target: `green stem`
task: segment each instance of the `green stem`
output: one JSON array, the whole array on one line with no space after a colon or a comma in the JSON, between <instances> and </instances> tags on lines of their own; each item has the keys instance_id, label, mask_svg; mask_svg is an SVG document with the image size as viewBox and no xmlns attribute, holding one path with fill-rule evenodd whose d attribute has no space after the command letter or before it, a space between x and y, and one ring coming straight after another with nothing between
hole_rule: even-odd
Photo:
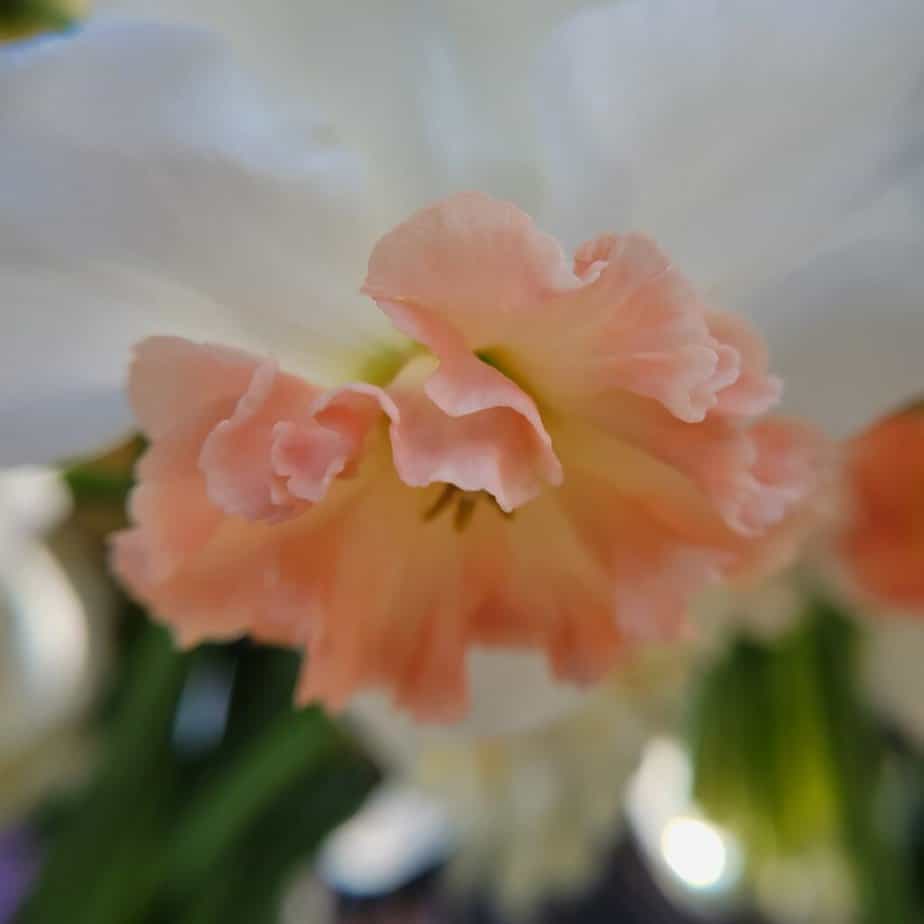
<instances>
[{"instance_id":1,"label":"green stem","mask_svg":"<svg viewBox=\"0 0 924 924\"><path fill-rule=\"evenodd\" d=\"M185 677L187 660L176 655L165 630L152 624L146 628L126 666L127 686L112 722L98 776L67 828L60 832L45 863L39 884L21 919L29 924L55 924L59 922L103 924L120 918L106 917L98 908L117 908L125 903L140 871L133 855L131 864L125 860L150 833L150 825L158 821L156 812L150 814L146 809L163 801L172 782L168 743L175 705Z\"/></svg>"},{"instance_id":2,"label":"green stem","mask_svg":"<svg viewBox=\"0 0 924 924\"><path fill-rule=\"evenodd\" d=\"M89 468L75 467L65 472L64 477L77 503L112 503L123 504L134 483L132 476L106 474Z\"/></svg>"},{"instance_id":3,"label":"green stem","mask_svg":"<svg viewBox=\"0 0 924 924\"><path fill-rule=\"evenodd\" d=\"M856 628L832 607L819 603L814 617L813 638L818 677L828 722L829 742L834 771L831 776L838 789L837 796L842 837L857 887L861 922L865 924L911 924L918 921L904 859L890 840L879 821L878 796L880 792L882 750L877 731L859 699L855 684L859 640Z\"/></svg>"},{"instance_id":4,"label":"green stem","mask_svg":"<svg viewBox=\"0 0 924 924\"><path fill-rule=\"evenodd\" d=\"M326 718L317 710L308 710L300 713L281 716L218 780L206 782L207 790L180 821L165 853L167 860L165 879L171 890L190 890L214 868L238 838L281 792L305 773L327 762L345 746L343 740Z\"/></svg>"}]
</instances>

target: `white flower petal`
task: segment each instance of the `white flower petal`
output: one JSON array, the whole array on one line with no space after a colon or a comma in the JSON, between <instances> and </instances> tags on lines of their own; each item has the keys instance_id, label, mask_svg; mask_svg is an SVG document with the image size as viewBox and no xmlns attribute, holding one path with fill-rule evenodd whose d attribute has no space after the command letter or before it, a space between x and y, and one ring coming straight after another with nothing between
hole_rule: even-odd
<instances>
[{"instance_id":1,"label":"white flower petal","mask_svg":"<svg viewBox=\"0 0 924 924\"><path fill-rule=\"evenodd\" d=\"M133 432L132 417L123 385L132 345L144 336L170 329L196 338L241 341L241 333L217 306L163 280L122 269L74 265L47 256L40 260L21 260L17 266L0 266L4 297L3 336L0 342L0 467L38 462L54 462L96 451Z\"/></svg>"},{"instance_id":2,"label":"white flower petal","mask_svg":"<svg viewBox=\"0 0 924 924\"><path fill-rule=\"evenodd\" d=\"M917 615L886 614L873 617L867 623L869 630L864 651L862 678L865 692L874 706L888 722L892 723L918 747L924 746L924 677L921 667L924 656L924 629Z\"/></svg>"},{"instance_id":3,"label":"white flower petal","mask_svg":"<svg viewBox=\"0 0 924 924\"><path fill-rule=\"evenodd\" d=\"M318 854L317 871L322 880L341 893L357 898L372 898L392 894L442 863L451 854L454 840L453 828L444 806L422 791L402 783L384 782L369 797L359 810L325 839Z\"/></svg>"},{"instance_id":4,"label":"white flower petal","mask_svg":"<svg viewBox=\"0 0 924 924\"><path fill-rule=\"evenodd\" d=\"M243 62L280 101L303 104L307 99L335 124L339 140L368 154L375 170L376 184L392 205L380 233L425 202L445 193L447 179L442 134L451 127L452 110L443 96L446 80L440 42L432 33L432 18L426 6L414 0L395 0L384 5L376 0L317 0L307 3L296 0L271 0L265 3L235 3L224 0L113 0L102 7L102 11L205 26L228 39Z\"/></svg>"},{"instance_id":5,"label":"white flower petal","mask_svg":"<svg viewBox=\"0 0 924 924\"><path fill-rule=\"evenodd\" d=\"M837 234L843 222L894 184L904 169L902 138L921 122L914 118L923 70L919 39L924 25L924 6L917 0L815 0L741 0L731 3L678 0L625 0L574 19L553 41L541 62L540 79L552 167L556 174L553 230L577 242L605 229L631 227L652 234L695 281L727 300L757 283L789 271L823 247L826 237Z\"/></svg>"},{"instance_id":6,"label":"white flower petal","mask_svg":"<svg viewBox=\"0 0 924 924\"><path fill-rule=\"evenodd\" d=\"M422 725L411 719L406 712L398 711L382 695L369 693L355 697L350 707L350 715L374 744L381 758L399 769L406 769L413 764L422 748L460 738L513 734L539 727L569 714L585 702L591 691L555 681L551 675L543 655L535 652L491 649L475 649L469 654L468 663L471 708L465 719L454 725Z\"/></svg>"},{"instance_id":7,"label":"white flower petal","mask_svg":"<svg viewBox=\"0 0 924 924\"><path fill-rule=\"evenodd\" d=\"M360 727L398 774L440 801L454 823L458 847L450 872L459 884L494 892L512 918L528 917L542 899L580 889L596 872L620 825L626 784L638 764L643 747L652 735L674 726L679 717L693 661L684 649L651 650L622 666L565 712L548 713L543 723L509 723L507 730L486 725L483 737L468 723L468 736L446 731L426 733L403 717L384 711L360 721ZM493 689L480 685L480 693L498 710L514 708L522 719L532 695L547 701L549 682L523 690L518 684L527 662L497 654L479 670L495 670L497 681L508 671L504 684Z\"/></svg>"},{"instance_id":8,"label":"white flower petal","mask_svg":"<svg viewBox=\"0 0 924 924\"><path fill-rule=\"evenodd\" d=\"M857 242L823 257L754 295L741 306L761 321L777 370L786 381L783 408L824 423L834 436L847 436L909 400L924 397L924 368L921 358L924 347L924 238Z\"/></svg>"},{"instance_id":9,"label":"white flower petal","mask_svg":"<svg viewBox=\"0 0 924 924\"><path fill-rule=\"evenodd\" d=\"M84 448L128 421L114 394L127 364L126 344L149 332L197 335L272 351L289 367L329 380L364 348L373 349L396 339L391 326L372 303L357 294L376 232L366 218L375 213L359 159L333 144L321 124L283 123L249 87L216 41L197 32L165 26L101 26L70 37L33 43L0 54L0 277L4 291L3 379L13 381L22 400L2 396L4 423L24 410L11 435L0 433L0 445L29 438L35 413L40 424L54 421L44 399L57 401L62 440L48 432L45 456ZM186 293L182 304L164 304L165 289ZM115 291L100 276L118 277Z\"/></svg>"},{"instance_id":10,"label":"white flower petal","mask_svg":"<svg viewBox=\"0 0 924 924\"><path fill-rule=\"evenodd\" d=\"M251 69L283 99L313 101L335 124L344 142L370 154L378 180L386 188L391 207L383 232L418 207L454 191L472 188L513 200L529 211L536 212L546 183L539 162L528 75L535 50L570 11L591 5L594 0L506 0L462 0L436 4L423 0L311 0L271 0L261 3L235 3L224 0L105 0L99 6L102 11L208 26L229 39Z\"/></svg>"}]
</instances>

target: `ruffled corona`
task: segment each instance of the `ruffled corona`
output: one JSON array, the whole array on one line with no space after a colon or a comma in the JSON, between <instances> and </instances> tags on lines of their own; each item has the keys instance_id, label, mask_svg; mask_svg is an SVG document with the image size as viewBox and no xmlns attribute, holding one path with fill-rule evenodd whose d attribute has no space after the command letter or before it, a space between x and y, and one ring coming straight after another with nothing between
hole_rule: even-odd
<instances>
[{"instance_id":1,"label":"ruffled corona","mask_svg":"<svg viewBox=\"0 0 924 924\"><path fill-rule=\"evenodd\" d=\"M298 697L341 708L357 691L380 688L419 719L453 721L467 710L466 656L473 647L524 648L543 652L557 678L576 683L598 682L633 642L683 633L686 602L701 587L753 563L763 537L779 534L814 485L816 438L804 426L777 419L754 421L781 393L758 336L739 318L710 312L654 244L639 235L605 236L579 248L573 262L515 206L464 193L421 211L384 237L372 252L364 290L407 338L406 350L385 376L328 391L282 371L269 359L171 338L153 338L139 345L131 375L131 394L138 418L152 444L141 464L131 511L136 525L115 539L115 566L127 585L187 643L245 634L308 650Z\"/></svg>"}]
</instances>

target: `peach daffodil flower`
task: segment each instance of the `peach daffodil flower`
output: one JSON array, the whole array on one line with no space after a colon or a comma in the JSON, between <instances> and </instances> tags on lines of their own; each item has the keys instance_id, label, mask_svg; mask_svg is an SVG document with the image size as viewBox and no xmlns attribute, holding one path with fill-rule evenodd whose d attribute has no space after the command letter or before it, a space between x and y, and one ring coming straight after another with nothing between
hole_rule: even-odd
<instances>
[{"instance_id":1,"label":"peach daffodil flower","mask_svg":"<svg viewBox=\"0 0 924 924\"><path fill-rule=\"evenodd\" d=\"M913 38L920 5L892 0L873 13L862 3L840 4L838 17L784 16L779 5L750 0L723 16L626 2L530 22L528 45L505 59L503 33L470 28L449 10L427 18L401 3L390 26L358 4L355 25L325 2L308 6L335 31L303 31L304 99L288 96L272 109L218 41L185 27L105 24L0 53L0 254L5 316L0 396L2 463L58 458L96 446L131 425L122 382L136 343L128 390L133 414L150 440L131 507L135 526L116 540L114 562L129 588L186 643L245 634L309 651L298 696L338 707L375 690L418 718L447 721L482 712L518 724L548 714L542 698L599 681L640 643L683 634L685 602L700 589L784 549L790 521L813 486L818 439L806 425L765 415L781 394L751 316L780 350L792 408L818 409L819 393L806 378L818 366L830 381L843 366L827 346L821 363L800 356L836 291L849 308L858 241L901 278L913 246L889 240L887 256L866 244L917 179L908 119L922 71ZM329 56L335 35L375 38L346 74ZM868 404L905 387L906 366L895 362L864 395ZM730 124L744 162L716 141ZM489 653L492 685L473 668ZM831 107L832 86L850 105ZM856 66L867 56L875 79Z\"/></svg>"},{"instance_id":2,"label":"peach daffodil flower","mask_svg":"<svg viewBox=\"0 0 924 924\"><path fill-rule=\"evenodd\" d=\"M138 348L130 382L134 407L152 446L142 463L131 509L137 526L116 538L116 572L187 643L245 633L308 650L299 696L342 708L356 692L380 686L421 719L456 720L467 709L466 653L473 646L539 649L560 679L583 684L601 679L632 642L678 630L689 595L741 563L742 553L809 496L815 477L815 440L801 424L761 416L780 396L760 341L740 318L709 311L654 244L636 235L600 237L579 248L573 262L516 207L478 194L460 194L419 212L383 238L373 250L364 290L408 338L406 347L372 380L326 389L280 370L272 360L173 338L148 339Z\"/></svg>"}]
</instances>

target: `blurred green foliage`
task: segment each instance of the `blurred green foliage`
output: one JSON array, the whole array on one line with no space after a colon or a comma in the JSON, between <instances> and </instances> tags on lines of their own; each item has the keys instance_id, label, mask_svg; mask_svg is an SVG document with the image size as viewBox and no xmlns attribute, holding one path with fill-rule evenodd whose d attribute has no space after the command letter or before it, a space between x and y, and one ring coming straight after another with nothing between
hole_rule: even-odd
<instances>
[{"instance_id":1,"label":"blurred green foliage","mask_svg":"<svg viewBox=\"0 0 924 924\"><path fill-rule=\"evenodd\" d=\"M291 699L299 662L294 653L240 643L203 646L190 653L178 652L165 629L150 622L142 611L125 600L119 627L119 652L110 692L98 715L100 753L96 771L83 792L46 808L37 820L46 852L39 884L17 920L25 924L193 924L273 921L287 877L314 851L326 833L355 811L377 780L377 771L346 734L318 709L294 710ZM123 467L95 464L71 470L67 477L77 502L77 519L92 524L118 523L131 482ZM115 516L99 516L101 508L114 508Z\"/></svg>"},{"instance_id":2,"label":"blurred green foliage","mask_svg":"<svg viewBox=\"0 0 924 924\"><path fill-rule=\"evenodd\" d=\"M0 0L0 40L20 38L44 31L56 31L71 27L77 20L85 5L81 0Z\"/></svg>"},{"instance_id":3,"label":"blurred green foliage","mask_svg":"<svg viewBox=\"0 0 924 924\"><path fill-rule=\"evenodd\" d=\"M753 875L764 863L780 857L800 857L821 846L842 852L853 874L863 924L917 924L923 911L912 891L904 829L883 811L891 753L889 741L875 717L868 712L857 686L863 634L855 622L828 601L815 599L792 630L771 644L740 637L702 681L694 711L692 741L696 796L709 815L729 827L743 842Z\"/></svg>"}]
</instances>

